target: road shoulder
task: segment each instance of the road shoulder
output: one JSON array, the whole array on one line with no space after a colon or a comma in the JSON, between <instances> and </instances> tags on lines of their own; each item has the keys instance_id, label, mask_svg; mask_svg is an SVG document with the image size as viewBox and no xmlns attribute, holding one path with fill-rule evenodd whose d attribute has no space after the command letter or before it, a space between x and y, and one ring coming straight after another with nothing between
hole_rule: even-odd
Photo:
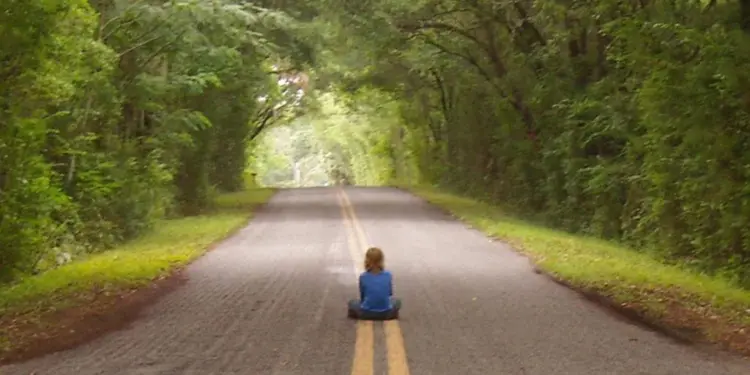
<instances>
[{"instance_id":1,"label":"road shoulder","mask_svg":"<svg viewBox=\"0 0 750 375\"><path fill-rule=\"evenodd\" d=\"M708 344L748 356L750 352L750 292L739 288L726 281L702 275L674 266L666 265L644 254L600 240L578 236L532 225L503 214L501 209L478 201L440 192L434 189L420 187L407 189L436 206L442 208L454 217L494 238L507 242L517 251L529 257L539 272L629 319L684 342Z\"/></svg>"},{"instance_id":2,"label":"road shoulder","mask_svg":"<svg viewBox=\"0 0 750 375\"><path fill-rule=\"evenodd\" d=\"M274 191L266 189L254 189L220 196L217 200L217 210L200 216L168 220L158 224L154 231L135 241L66 265L42 274L24 279L13 285L0 288L0 364L14 363L78 346L110 332L125 328L138 317L142 310L184 283L185 279L182 269L241 228L245 227L255 211L273 196Z\"/></svg>"}]
</instances>

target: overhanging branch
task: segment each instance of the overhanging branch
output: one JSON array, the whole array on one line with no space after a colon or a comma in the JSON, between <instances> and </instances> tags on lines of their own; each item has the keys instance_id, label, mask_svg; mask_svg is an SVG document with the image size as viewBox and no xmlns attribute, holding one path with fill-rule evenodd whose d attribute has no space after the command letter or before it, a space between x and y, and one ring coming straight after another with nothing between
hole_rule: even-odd
<instances>
[{"instance_id":1,"label":"overhanging branch","mask_svg":"<svg viewBox=\"0 0 750 375\"><path fill-rule=\"evenodd\" d=\"M504 97L505 95L503 89L501 88L486 69L482 67L478 60L473 56L469 55L465 55L461 53L454 51L438 43L425 35L421 34L419 35L423 37L424 42L434 47L443 53L459 58L466 62L477 70L478 73L482 76L500 92Z\"/></svg>"},{"instance_id":2,"label":"overhanging branch","mask_svg":"<svg viewBox=\"0 0 750 375\"><path fill-rule=\"evenodd\" d=\"M412 33L418 33L419 31L432 29L437 30L447 31L458 35L473 42L474 43L484 50L487 50L488 46L467 30L462 29L456 26L445 23L430 21L419 21L416 23L401 24L400 29Z\"/></svg>"}]
</instances>

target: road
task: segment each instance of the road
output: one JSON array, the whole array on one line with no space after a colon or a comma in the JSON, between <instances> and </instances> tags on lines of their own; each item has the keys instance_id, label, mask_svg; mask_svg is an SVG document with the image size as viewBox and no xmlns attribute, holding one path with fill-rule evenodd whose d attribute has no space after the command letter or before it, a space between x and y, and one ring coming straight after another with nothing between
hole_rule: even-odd
<instances>
[{"instance_id":1,"label":"road","mask_svg":"<svg viewBox=\"0 0 750 375\"><path fill-rule=\"evenodd\" d=\"M527 260L499 242L492 242L412 195L393 188L347 188L298 189L281 191L257 213L251 224L189 267L187 284L156 302L127 330L114 332L85 345L20 364L0 368L0 374L109 375L183 374L356 375L454 375L458 374L539 375L668 375L750 374L750 363L737 358L702 352L623 321L533 271ZM345 302L357 295L356 278L365 245L379 245L386 253L386 265L394 274L395 292L405 302L399 322L356 322L346 319Z\"/></svg>"}]
</instances>

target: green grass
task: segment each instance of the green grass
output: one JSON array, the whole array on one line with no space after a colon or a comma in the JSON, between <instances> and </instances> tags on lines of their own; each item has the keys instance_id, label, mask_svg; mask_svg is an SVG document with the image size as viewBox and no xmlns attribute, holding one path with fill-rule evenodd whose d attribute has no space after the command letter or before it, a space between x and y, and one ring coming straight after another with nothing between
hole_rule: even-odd
<instances>
[{"instance_id":1,"label":"green grass","mask_svg":"<svg viewBox=\"0 0 750 375\"><path fill-rule=\"evenodd\" d=\"M122 290L145 284L186 264L203 254L212 243L223 238L248 221L254 207L268 200L273 193L271 189L251 189L243 192L221 195L216 200L216 210L206 215L162 221L156 225L155 230L140 238L111 250L89 256L36 276L24 278L11 286L0 287L0 316L7 314L25 314L55 310L87 300L93 293Z\"/></svg>"},{"instance_id":2,"label":"green grass","mask_svg":"<svg viewBox=\"0 0 750 375\"><path fill-rule=\"evenodd\" d=\"M702 274L680 266L668 265L646 254L601 240L571 234L527 223L504 214L502 209L474 200L443 193L431 188L419 187L411 190L428 201L449 211L463 221L493 237L500 238L532 258L539 268L572 285L602 294L620 303L637 303L647 315L658 318L664 313L668 303L676 302L690 309L703 311L702 306L733 324L750 325L750 291L742 289L728 281Z\"/></svg>"}]
</instances>

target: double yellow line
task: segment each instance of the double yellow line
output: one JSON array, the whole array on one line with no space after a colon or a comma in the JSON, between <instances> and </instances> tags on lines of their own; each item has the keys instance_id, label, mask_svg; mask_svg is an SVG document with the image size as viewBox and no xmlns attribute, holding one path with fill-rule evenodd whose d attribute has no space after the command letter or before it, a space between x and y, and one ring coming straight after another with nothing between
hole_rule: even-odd
<instances>
[{"instance_id":1,"label":"double yellow line","mask_svg":"<svg viewBox=\"0 0 750 375\"><path fill-rule=\"evenodd\" d=\"M353 207L344 189L339 189L338 196L344 223L347 233L348 245L354 264L354 270L356 278L363 270L361 265L365 249L369 247L366 235L357 217ZM374 331L373 322L359 320L357 324L356 340L351 375L372 375L374 371ZM409 371L403 337L398 320L390 320L382 322L385 332L388 368L388 375L409 375Z\"/></svg>"}]
</instances>

